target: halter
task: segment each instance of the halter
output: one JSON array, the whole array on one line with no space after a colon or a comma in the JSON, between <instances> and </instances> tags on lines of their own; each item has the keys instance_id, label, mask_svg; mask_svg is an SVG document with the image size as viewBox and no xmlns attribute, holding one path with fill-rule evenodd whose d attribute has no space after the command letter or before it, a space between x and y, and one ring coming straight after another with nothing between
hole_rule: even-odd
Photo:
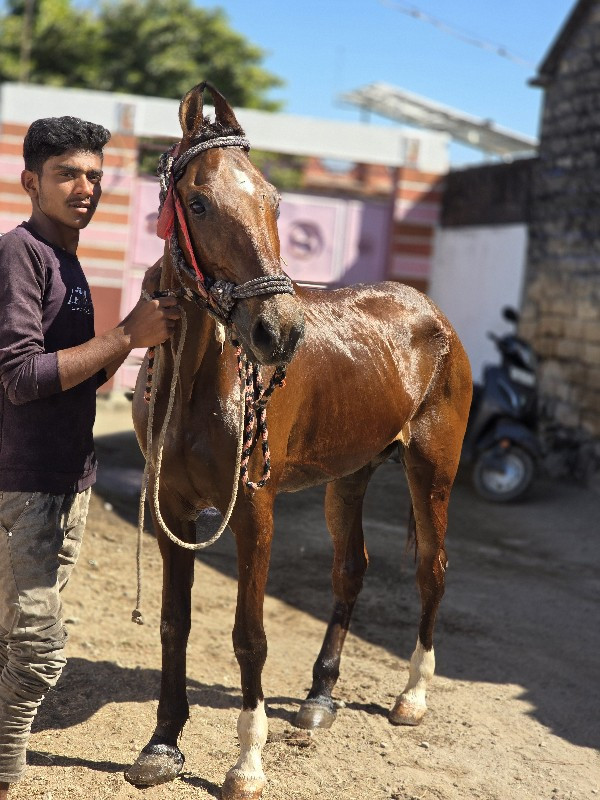
<instances>
[{"instance_id":1,"label":"halter","mask_svg":"<svg viewBox=\"0 0 600 800\"><path fill-rule=\"evenodd\" d=\"M176 183L181 179L190 161L199 154L211 148L234 146L249 150L250 146L247 138L232 135L210 139L193 145L179 156L180 141L160 157L157 171L160 181L160 200L157 230L159 237L169 240L171 258L180 283L180 289L157 292L155 296L170 294L192 300L215 318L218 324L229 327L230 340L236 351L239 381L244 390L243 416L244 420L243 446L239 468L240 479L247 488L254 490L263 487L270 477L270 457L266 416L266 405L275 388L285 386L286 365L277 365L267 388L264 388L260 365L253 364L232 332L231 313L237 300L268 294L294 294L292 279L283 274L257 277L239 285L226 281L216 280L203 275L197 263L182 207L176 191ZM262 443L263 469L261 478L255 482L249 480L248 464L253 447L255 430ZM144 398L150 404L156 347L148 350L147 377ZM179 242L175 224L175 217L182 232L195 275L193 275ZM194 278L198 292L185 286L182 277L184 273Z\"/></svg>"},{"instance_id":2,"label":"halter","mask_svg":"<svg viewBox=\"0 0 600 800\"><path fill-rule=\"evenodd\" d=\"M168 240L172 261L183 290L183 295L207 310L217 321L226 326L231 326L231 314L237 300L268 294L294 294L293 282L285 274L261 276L250 280L240 285L222 280L215 280L203 274L197 262L181 202L176 189L176 184L183 176L190 161L201 153L214 148L239 147L247 151L251 148L249 142L245 137L233 135L213 138L193 145L179 156L180 141L160 157L157 171L160 181L160 200L157 233L159 237ZM188 258L183 254L175 227L175 218L178 222L188 253ZM185 287L182 277L185 273L195 281L197 291Z\"/></svg>"}]
</instances>

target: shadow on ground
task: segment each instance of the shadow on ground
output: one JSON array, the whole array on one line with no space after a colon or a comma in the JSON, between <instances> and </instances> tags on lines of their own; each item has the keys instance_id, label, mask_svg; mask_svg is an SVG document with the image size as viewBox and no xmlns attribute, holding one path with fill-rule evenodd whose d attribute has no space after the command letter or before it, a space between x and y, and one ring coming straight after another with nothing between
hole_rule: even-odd
<instances>
[{"instance_id":1,"label":"shadow on ground","mask_svg":"<svg viewBox=\"0 0 600 800\"><path fill-rule=\"evenodd\" d=\"M523 699L532 704L532 715L552 732L577 745L600 747L596 710L590 700L598 686L594 654L600 642L589 640L600 589L600 538L597 533L598 496L577 486L538 481L528 501L510 505L487 504L473 494L466 475L460 475L452 496L447 544L449 567L446 592L436 628L437 673L453 679L523 686ZM364 528L371 562L351 626L354 634L405 659L413 649L420 610L415 586L413 557L404 551L409 500L401 466L389 461L374 476L365 499ZM267 591L279 599L322 620L328 620L332 600L330 586L331 548L323 517L323 489L279 496L276 506L276 529ZM137 525L137 500L143 462L132 432L97 438L100 463L111 467L100 474L97 490L130 523ZM236 574L234 539L228 532L210 549L197 558L233 578ZM155 697L156 675L147 690L147 676L120 676L123 700L148 699ZM198 703L228 702L230 688L192 686ZM102 685L110 687L106 699L90 697L90 703L114 701L115 677L107 664L103 680L98 680L94 692ZM315 657L321 642L314 642ZM577 652L577 668L572 661Z\"/></svg>"}]
</instances>

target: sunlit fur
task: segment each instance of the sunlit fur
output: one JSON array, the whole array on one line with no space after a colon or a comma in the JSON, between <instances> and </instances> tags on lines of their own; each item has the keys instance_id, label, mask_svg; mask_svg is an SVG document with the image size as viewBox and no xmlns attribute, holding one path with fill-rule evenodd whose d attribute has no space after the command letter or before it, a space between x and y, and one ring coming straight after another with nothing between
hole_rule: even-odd
<instances>
[{"instance_id":1,"label":"sunlit fur","mask_svg":"<svg viewBox=\"0 0 600 800\"><path fill-rule=\"evenodd\" d=\"M296 721L304 727L327 727L336 717L332 694L339 673L342 648L368 562L361 521L364 492L376 467L401 446L416 521L417 580L422 602L417 644L404 697L416 714L392 713L390 721L413 724L424 713L426 684L433 673L433 631L437 609L443 594L446 562L444 547L449 496L458 465L471 397L471 375L466 355L451 325L427 296L397 282L327 291L296 287L296 295L266 296L240 301L233 316L236 331L250 354L267 364L290 355L286 387L274 391L267 408L271 467L271 481L255 493L241 488L229 523L236 540L239 579L233 643L241 674L243 712L240 718L240 759L228 774L223 791L226 800L260 797L263 782L259 751L264 738L262 672L267 652L262 613L274 520L274 495L326 483L325 513L334 548L334 608L321 651L314 665L312 687ZM194 304L183 301L188 327L169 430L165 442L159 498L163 517L179 539L195 540L194 514L210 506L226 511L235 470L237 365L233 348L215 341L215 322ZM192 159L178 185L198 260L206 274L238 283L281 270L276 220L277 193L259 175L244 152L234 147L207 151ZM162 617L163 671L157 726L148 748L167 747L170 766L183 761L177 743L187 716L185 657L190 618L194 554L177 547L156 529L164 566ZM154 417L154 444L165 414L179 334L162 351ZM198 137L203 125L201 84L183 99L181 115L184 147ZM146 447L147 405L143 402L144 367L134 397L134 423L143 451ZM224 125L235 127L233 113L222 97L213 91L216 112ZM179 281L167 251L163 263L162 288L177 288ZM274 332L272 346L253 340L259 319ZM199 217L189 209L193 196L205 197L207 212ZM251 478L261 471L260 445L249 460ZM295 695L306 680L290 668L290 692ZM150 784L155 775L148 769L143 777Z\"/></svg>"}]
</instances>

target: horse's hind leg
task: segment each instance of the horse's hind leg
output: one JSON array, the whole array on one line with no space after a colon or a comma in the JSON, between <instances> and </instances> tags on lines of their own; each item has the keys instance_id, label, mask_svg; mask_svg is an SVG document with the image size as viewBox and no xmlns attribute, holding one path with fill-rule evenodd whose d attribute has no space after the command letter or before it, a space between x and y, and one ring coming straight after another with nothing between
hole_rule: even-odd
<instances>
[{"instance_id":1,"label":"horse's hind leg","mask_svg":"<svg viewBox=\"0 0 600 800\"><path fill-rule=\"evenodd\" d=\"M338 678L341 655L355 602L361 589L368 562L363 536L362 519L363 498L370 478L374 470L370 464L355 473L327 484L325 504L326 521L334 543L334 560L332 572L332 581L335 600L333 610L321 649L313 668L313 681L311 689L295 718L294 723L297 727L308 729L331 727L335 717L335 709L331 694Z\"/></svg>"},{"instance_id":2,"label":"horse's hind leg","mask_svg":"<svg viewBox=\"0 0 600 800\"><path fill-rule=\"evenodd\" d=\"M182 548L169 540L154 521L163 562L163 587L160 631L162 648L162 668L160 694L155 731L135 762L125 773L125 778L131 783L138 786L152 786L173 780L183 768L184 757L178 746L178 739L189 714L186 690L186 649L190 628L191 606L191 593L194 565L194 551ZM177 515L168 511L161 497L161 508L166 525L182 540L195 542L195 523L178 519Z\"/></svg>"},{"instance_id":3,"label":"horse's hind leg","mask_svg":"<svg viewBox=\"0 0 600 800\"><path fill-rule=\"evenodd\" d=\"M443 595L447 562L444 542L447 525L447 514L450 492L458 465L464 425L452 409L446 409L446 414L439 414L439 409L432 409L410 424L411 437L404 454L404 462L414 510L418 559L417 578L421 601L421 615L416 648L411 657L408 683L390 712L390 721L395 724L417 725L426 712L426 687L434 672L435 664L433 644L433 632L437 610Z\"/></svg>"}]
</instances>

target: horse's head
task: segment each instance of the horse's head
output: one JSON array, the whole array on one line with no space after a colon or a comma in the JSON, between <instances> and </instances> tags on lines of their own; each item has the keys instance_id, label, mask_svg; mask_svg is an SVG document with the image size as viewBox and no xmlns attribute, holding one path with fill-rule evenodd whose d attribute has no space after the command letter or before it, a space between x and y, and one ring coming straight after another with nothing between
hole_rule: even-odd
<instances>
[{"instance_id":1,"label":"horse's head","mask_svg":"<svg viewBox=\"0 0 600 800\"><path fill-rule=\"evenodd\" d=\"M242 343L254 360L264 364L284 363L290 360L304 329L304 314L281 268L277 223L279 196L277 191L249 161L242 130L225 98L210 85L201 82L182 99L179 116L183 133L176 164L180 164L174 175L176 196L180 201L185 223L178 230L179 243L187 259L194 257L207 282L221 281L241 287L233 296L241 295L231 312L231 319ZM213 96L216 121L210 122L203 114L203 92L206 87ZM258 287L265 293L250 297ZM247 291L239 285L252 281ZM182 229L185 225L189 233L189 242ZM182 280L194 282L188 273Z\"/></svg>"}]
</instances>

